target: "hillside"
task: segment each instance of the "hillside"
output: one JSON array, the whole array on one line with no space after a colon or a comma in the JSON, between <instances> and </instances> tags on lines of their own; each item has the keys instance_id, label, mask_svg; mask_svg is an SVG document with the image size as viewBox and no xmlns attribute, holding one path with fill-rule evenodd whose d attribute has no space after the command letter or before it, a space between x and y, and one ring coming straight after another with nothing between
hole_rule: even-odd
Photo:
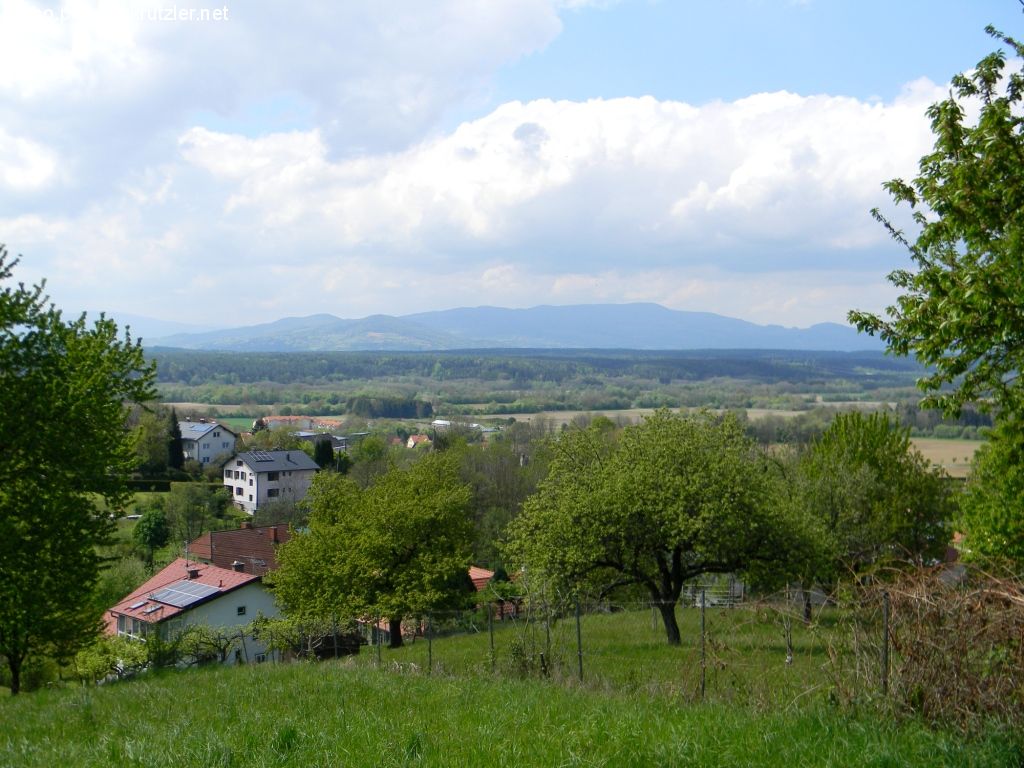
<instances>
[{"instance_id":1,"label":"hillside","mask_svg":"<svg viewBox=\"0 0 1024 768\"><path fill-rule=\"evenodd\" d=\"M853 351L883 349L878 340L858 334L853 328L828 322L803 329L769 325L765 326L709 313L671 310L656 304L606 304L602 305L542 306L526 309L507 309L495 307L463 308L398 317L378 315L352 320L328 314L286 318L274 322L202 333L184 333L144 339L147 345L190 349L259 352L377 350L399 351L510 348L560 349L565 348L663 350L716 349L771 349Z\"/></svg>"},{"instance_id":2,"label":"hillside","mask_svg":"<svg viewBox=\"0 0 1024 768\"><path fill-rule=\"evenodd\" d=\"M737 705L683 705L667 698L580 691L540 681L431 677L418 673L351 668L341 661L317 664L264 665L171 673L103 687L53 689L0 700L0 765L22 768L138 766L235 766L253 768L276 766L640 766L669 765L731 768L740 765L790 768L803 765L1006 766L1015 754L1013 740L995 732L979 743L910 723L903 725L844 716L824 705L759 712Z\"/></svg>"}]
</instances>

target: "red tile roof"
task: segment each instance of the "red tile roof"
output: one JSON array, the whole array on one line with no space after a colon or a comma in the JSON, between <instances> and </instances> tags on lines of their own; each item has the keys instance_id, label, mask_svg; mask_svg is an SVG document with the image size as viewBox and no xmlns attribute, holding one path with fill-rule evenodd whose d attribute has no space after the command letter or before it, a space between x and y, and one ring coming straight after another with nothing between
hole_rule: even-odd
<instances>
[{"instance_id":1,"label":"red tile roof","mask_svg":"<svg viewBox=\"0 0 1024 768\"><path fill-rule=\"evenodd\" d=\"M178 558L109 609L105 616L105 633L117 634L117 615L132 617L148 623L158 623L179 614L192 607L182 608L154 600L152 594L169 585L188 579L188 570L197 570L199 575L190 582L218 588L218 596L260 579L258 576L217 567L213 565ZM158 610L148 612L152 607Z\"/></svg>"},{"instance_id":2,"label":"red tile roof","mask_svg":"<svg viewBox=\"0 0 1024 768\"><path fill-rule=\"evenodd\" d=\"M469 575L477 591L482 591L494 576L494 572L480 567L471 565L469 569Z\"/></svg>"}]
</instances>

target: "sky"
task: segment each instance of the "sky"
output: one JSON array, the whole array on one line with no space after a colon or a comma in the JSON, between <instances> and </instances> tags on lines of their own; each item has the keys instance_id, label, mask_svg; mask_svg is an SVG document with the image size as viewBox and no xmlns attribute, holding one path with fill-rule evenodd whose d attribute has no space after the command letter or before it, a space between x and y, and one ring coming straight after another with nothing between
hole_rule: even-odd
<instances>
[{"instance_id":1,"label":"sky","mask_svg":"<svg viewBox=\"0 0 1024 768\"><path fill-rule=\"evenodd\" d=\"M848 309L882 310L897 296L885 276L909 260L868 212L875 206L901 220L881 184L893 177L911 178L933 140L924 110L947 95L949 79L1000 46L983 28L1024 36L1023 0L356 0L271 2L0 0L0 242L21 259L14 277L29 284L44 279L52 301L70 313L85 310L149 317L202 327L246 325L323 312L347 318L473 306L646 302L789 326L844 321Z\"/></svg>"}]
</instances>

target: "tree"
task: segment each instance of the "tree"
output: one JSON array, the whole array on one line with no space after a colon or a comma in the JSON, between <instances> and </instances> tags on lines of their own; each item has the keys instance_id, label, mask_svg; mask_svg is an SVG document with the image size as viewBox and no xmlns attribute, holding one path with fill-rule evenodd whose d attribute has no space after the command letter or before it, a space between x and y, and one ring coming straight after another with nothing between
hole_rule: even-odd
<instances>
[{"instance_id":1,"label":"tree","mask_svg":"<svg viewBox=\"0 0 1024 768\"><path fill-rule=\"evenodd\" d=\"M331 439L328 435L317 440L314 445L314 451L313 460L322 468L333 468L335 464L335 455Z\"/></svg>"},{"instance_id":2,"label":"tree","mask_svg":"<svg viewBox=\"0 0 1024 768\"><path fill-rule=\"evenodd\" d=\"M364 490L350 478L334 473L318 473L306 498L311 511L308 531L298 532L278 549L279 569L270 576L278 599L290 616L314 619L365 619L379 616L389 619L391 647L402 644L401 619L444 606L453 599L459 573L468 570L472 531L469 510L469 489L459 481L456 457L429 453L406 471L393 468L377 478L373 485Z\"/></svg>"},{"instance_id":3,"label":"tree","mask_svg":"<svg viewBox=\"0 0 1024 768\"><path fill-rule=\"evenodd\" d=\"M171 469L181 471L184 467L185 457L181 431L179 421L175 409L172 408L169 417L167 447L167 466Z\"/></svg>"},{"instance_id":4,"label":"tree","mask_svg":"<svg viewBox=\"0 0 1024 768\"><path fill-rule=\"evenodd\" d=\"M10 670L12 694L20 691L22 665L29 656L50 655L65 660L96 634L98 627L90 598L102 564L95 546L109 539L114 521L96 510L96 496L117 513L129 498L126 480L136 461L132 432L126 428L127 404L153 400L153 367L145 361L142 347L126 334L122 339L114 322L103 317L88 326L84 316L68 322L43 294L43 286L9 285L16 261L9 263L6 250L0 246L0 388L4 399L0 430L0 524L5 533L0 539L0 650Z\"/></svg>"},{"instance_id":5,"label":"tree","mask_svg":"<svg viewBox=\"0 0 1024 768\"><path fill-rule=\"evenodd\" d=\"M633 583L645 589L662 616L669 644L681 643L674 609L686 582L705 573L742 573L759 563L784 565L800 530L787 519L774 464L744 436L742 427L731 415L721 418L709 413L682 415L660 410L640 424L615 432L596 424L584 430L569 430L553 444L550 471L510 526L506 555L509 563L524 567L530 583L547 582L574 592L591 585L603 593Z\"/></svg>"},{"instance_id":6,"label":"tree","mask_svg":"<svg viewBox=\"0 0 1024 768\"><path fill-rule=\"evenodd\" d=\"M978 450L973 461L965 492L960 499L960 514L958 525L964 534L963 551L966 558L978 560L1004 560L1019 569L1024 563L1024 456L1024 435L1017 426L1008 422L1001 422L990 434L989 442Z\"/></svg>"},{"instance_id":7,"label":"tree","mask_svg":"<svg viewBox=\"0 0 1024 768\"><path fill-rule=\"evenodd\" d=\"M181 542L190 542L210 527L211 520L221 516L228 501L224 487L214 488L206 484L182 482L172 484L170 492L166 498L166 514L168 523L175 540Z\"/></svg>"},{"instance_id":8,"label":"tree","mask_svg":"<svg viewBox=\"0 0 1024 768\"><path fill-rule=\"evenodd\" d=\"M838 414L824 434L814 442L799 463L795 485L798 503L820 522L827 539L828 556L813 576L820 581L831 582L845 573L859 574L876 565L904 562L919 564L940 560L949 542L947 523L953 510L947 480L940 468L932 466L911 444L908 430L880 412L866 416L858 412Z\"/></svg>"},{"instance_id":9,"label":"tree","mask_svg":"<svg viewBox=\"0 0 1024 768\"><path fill-rule=\"evenodd\" d=\"M151 507L144 511L132 531L132 537L136 544L145 551L148 563L152 566L154 551L167 545L170 540L171 530L164 507L160 505Z\"/></svg>"},{"instance_id":10,"label":"tree","mask_svg":"<svg viewBox=\"0 0 1024 768\"><path fill-rule=\"evenodd\" d=\"M918 233L913 241L876 209L873 214L909 252L916 270L899 269L889 274L889 280L903 293L886 311L887 319L867 312L851 311L848 318L861 330L880 335L891 351L901 355L913 354L931 370L918 383L927 394L923 405L940 407L953 416L969 401L996 405L1003 412L1024 413L1024 303L1024 87L1022 73L1003 74L1007 59L1001 50L984 57L973 72L953 77L951 97L928 108L935 140L934 150L920 160L918 176L908 183L898 178L884 185L897 204L909 204ZM1024 46L989 27L988 33L1008 45L1017 56L1024 56ZM975 124L968 124L966 104L981 106Z\"/></svg>"}]
</instances>

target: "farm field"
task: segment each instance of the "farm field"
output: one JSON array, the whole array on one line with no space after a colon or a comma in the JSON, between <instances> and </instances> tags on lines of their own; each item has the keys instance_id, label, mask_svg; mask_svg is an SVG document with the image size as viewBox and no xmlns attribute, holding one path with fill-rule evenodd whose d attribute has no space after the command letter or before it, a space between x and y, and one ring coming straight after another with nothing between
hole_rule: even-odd
<instances>
[{"instance_id":1,"label":"farm field","mask_svg":"<svg viewBox=\"0 0 1024 768\"><path fill-rule=\"evenodd\" d=\"M944 468L951 477L964 478L969 474L970 464L975 452L985 442L978 440L968 440L915 437L911 440L925 457L934 463Z\"/></svg>"},{"instance_id":2,"label":"farm field","mask_svg":"<svg viewBox=\"0 0 1024 768\"><path fill-rule=\"evenodd\" d=\"M359 766L785 766L1007 766L1020 760L1020 746L1013 735L995 730L976 742L919 725L844 713L821 702L792 709L768 711L733 704L683 705L662 697L589 691L539 680L504 680L488 675L453 677L358 667L344 661L313 664L269 664L147 675L137 680L94 688L50 689L0 700L0 765L28 768L112 766Z\"/></svg>"}]
</instances>

